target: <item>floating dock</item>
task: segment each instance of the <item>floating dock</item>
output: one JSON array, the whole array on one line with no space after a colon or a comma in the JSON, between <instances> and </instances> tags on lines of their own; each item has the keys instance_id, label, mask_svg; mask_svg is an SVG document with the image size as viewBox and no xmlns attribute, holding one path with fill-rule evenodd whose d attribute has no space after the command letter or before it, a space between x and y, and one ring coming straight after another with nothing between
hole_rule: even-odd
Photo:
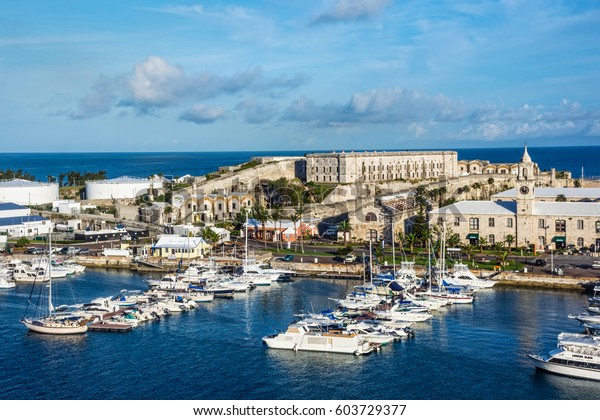
<instances>
[{"instance_id":1,"label":"floating dock","mask_svg":"<svg viewBox=\"0 0 600 420\"><path fill-rule=\"evenodd\" d=\"M108 323L94 323L88 324L88 331L114 332L127 332L132 330L134 326L120 323L112 323L106 322Z\"/></svg>"}]
</instances>

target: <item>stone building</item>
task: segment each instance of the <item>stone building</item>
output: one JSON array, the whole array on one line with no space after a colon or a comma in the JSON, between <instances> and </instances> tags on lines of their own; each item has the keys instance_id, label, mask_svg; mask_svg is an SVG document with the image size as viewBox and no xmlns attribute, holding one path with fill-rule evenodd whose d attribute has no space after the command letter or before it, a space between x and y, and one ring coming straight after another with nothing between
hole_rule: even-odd
<instances>
[{"instance_id":1,"label":"stone building","mask_svg":"<svg viewBox=\"0 0 600 420\"><path fill-rule=\"evenodd\" d=\"M495 201L463 201L431 211L430 216L430 224L444 223L460 236L461 241L476 244L484 237L488 244L505 241L508 236L512 237L514 246L534 247L536 251L552 248L563 248L569 245L580 247L600 247L600 203L593 201L547 201L547 195L541 187L541 195L537 196L538 172L525 147L522 159L517 165L517 176L515 189L504 194Z\"/></svg>"},{"instance_id":2,"label":"stone building","mask_svg":"<svg viewBox=\"0 0 600 420\"><path fill-rule=\"evenodd\" d=\"M352 152L307 154L305 158L306 166L306 181L311 182L338 183L378 183L386 181L438 179L451 178L458 176L457 159L457 151L416 151L394 152L375 152Z\"/></svg>"}]
</instances>

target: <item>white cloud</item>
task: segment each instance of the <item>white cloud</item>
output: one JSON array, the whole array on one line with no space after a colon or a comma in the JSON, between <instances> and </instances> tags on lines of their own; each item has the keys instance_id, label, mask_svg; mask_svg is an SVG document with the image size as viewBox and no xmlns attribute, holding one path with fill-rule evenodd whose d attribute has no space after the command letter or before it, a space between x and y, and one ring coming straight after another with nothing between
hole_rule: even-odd
<instances>
[{"instance_id":1,"label":"white cloud","mask_svg":"<svg viewBox=\"0 0 600 420\"><path fill-rule=\"evenodd\" d=\"M185 105L186 103L246 92L258 93L270 97L278 97L306 83L307 78L301 75L290 77L285 76L267 77L260 67L254 67L229 75L221 75L210 71L188 74L181 67L170 64L163 58L156 56L151 56L135 65L131 74L115 76L113 79L123 83L113 83L114 86L107 86L106 77L101 77L92 90L79 101L78 110L70 113L73 118L91 118L110 112L113 106L128 107L142 114L149 113L156 108Z\"/></svg>"},{"instance_id":2,"label":"white cloud","mask_svg":"<svg viewBox=\"0 0 600 420\"><path fill-rule=\"evenodd\" d=\"M212 123L220 119L224 118L226 114L225 110L221 107L210 107L204 104L198 103L192 106L191 108L181 115L180 119L196 123L197 124L207 124Z\"/></svg>"}]
</instances>

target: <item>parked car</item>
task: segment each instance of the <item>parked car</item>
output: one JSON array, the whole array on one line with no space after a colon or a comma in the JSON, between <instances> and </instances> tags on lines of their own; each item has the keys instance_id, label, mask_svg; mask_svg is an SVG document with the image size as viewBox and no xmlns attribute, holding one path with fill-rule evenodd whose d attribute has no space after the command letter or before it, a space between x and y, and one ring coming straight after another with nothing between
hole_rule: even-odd
<instances>
[{"instance_id":1,"label":"parked car","mask_svg":"<svg viewBox=\"0 0 600 420\"><path fill-rule=\"evenodd\" d=\"M600 261L594 261L592 265L592 269L600 269Z\"/></svg>"},{"instance_id":2,"label":"parked car","mask_svg":"<svg viewBox=\"0 0 600 420\"><path fill-rule=\"evenodd\" d=\"M75 254L80 255L90 255L90 250L87 248L82 248Z\"/></svg>"},{"instance_id":3,"label":"parked car","mask_svg":"<svg viewBox=\"0 0 600 420\"><path fill-rule=\"evenodd\" d=\"M284 257L283 256L283 261L287 261L289 262L294 260L294 255L289 254Z\"/></svg>"},{"instance_id":4,"label":"parked car","mask_svg":"<svg viewBox=\"0 0 600 420\"><path fill-rule=\"evenodd\" d=\"M356 258L356 256L352 254L349 254L345 256L344 261L346 263L351 263L355 262Z\"/></svg>"},{"instance_id":5,"label":"parked car","mask_svg":"<svg viewBox=\"0 0 600 420\"><path fill-rule=\"evenodd\" d=\"M39 248L34 247L30 247L25 250L25 254L43 254L44 252L44 250Z\"/></svg>"},{"instance_id":6,"label":"parked car","mask_svg":"<svg viewBox=\"0 0 600 420\"><path fill-rule=\"evenodd\" d=\"M128 234L124 234L126 235L122 235L121 238L122 241L131 241L132 239L132 237Z\"/></svg>"}]
</instances>

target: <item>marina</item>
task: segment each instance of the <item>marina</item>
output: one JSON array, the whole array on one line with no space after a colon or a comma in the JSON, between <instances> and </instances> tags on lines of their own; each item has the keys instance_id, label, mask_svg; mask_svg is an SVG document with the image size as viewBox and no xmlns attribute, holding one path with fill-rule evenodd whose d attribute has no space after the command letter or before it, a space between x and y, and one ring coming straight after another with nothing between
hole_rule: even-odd
<instances>
[{"instance_id":1,"label":"marina","mask_svg":"<svg viewBox=\"0 0 600 420\"><path fill-rule=\"evenodd\" d=\"M582 324L566 315L584 311L590 297L579 292L497 288L480 291L472 305L454 305L442 308L428 321L413 324L414 337L389 343L380 350L363 356L319 352L272 349L263 343L262 338L286 329L294 319L293 314L319 312L332 306L331 298L342 299L354 290L356 281L296 277L294 281L255 288L247 293L236 293L232 299L218 299L200 304L196 309L161 318L158 322L141 323L126 334L97 334L93 328L104 330L112 327L93 327L86 334L70 336L49 336L28 332L20 322L31 287L26 283L0 292L1 316L5 339L0 345L3 354L11 354L14 361L1 372L0 381L6 399L288 399L290 394L300 399L397 399L399 390L403 399L596 399L600 388L599 382L572 378L537 371L527 355L545 352L555 346L557 335L562 332L583 332ZM101 296L115 296L122 290L146 290L149 276L122 270L87 270L83 274L56 280L58 290L69 289L82 304ZM69 380L51 387L44 386L45 378L63 376L68 370ZM178 383L184 375L187 386L164 387L164 383ZM36 364L41 356L46 360L42 375Z\"/></svg>"}]
</instances>

